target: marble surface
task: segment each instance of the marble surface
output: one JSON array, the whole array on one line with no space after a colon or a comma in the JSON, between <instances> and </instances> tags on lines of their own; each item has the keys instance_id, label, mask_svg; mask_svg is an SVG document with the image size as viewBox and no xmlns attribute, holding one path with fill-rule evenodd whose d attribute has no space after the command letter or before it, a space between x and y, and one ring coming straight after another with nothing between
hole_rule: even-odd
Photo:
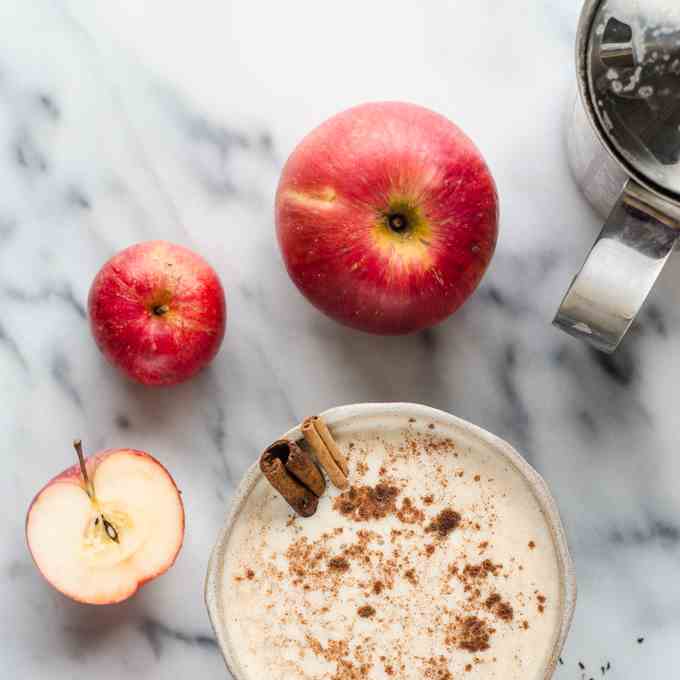
<instances>
[{"instance_id":1,"label":"marble surface","mask_svg":"<svg viewBox=\"0 0 680 680\"><path fill-rule=\"evenodd\" d=\"M445 409L506 437L548 479L561 507L577 564L580 600L558 680L600 677L600 665L612 662L607 678L670 678L680 663L680 519L677 387L680 381L679 259L670 264L635 329L615 357L600 355L553 329L549 323L565 289L598 230L598 219L576 190L565 160L563 114L573 94L572 48L577 12L575 0L536 0L421 3L400 0L280 3L262 0L170 2L163 1L5 0L0 5L0 365L2 443L0 577L2 593L0 677L31 678L226 678L203 605L202 588L207 559L235 484L263 446L304 416L338 404L365 401L415 401ZM282 267L273 235L272 198L280 167L298 138L335 111L369 99L407 99L432 107L456 120L478 142L498 181L502 210L501 239L491 268L476 296L449 322L413 337L380 339L341 328L317 313L295 290ZM23 534L25 508L40 485L71 462L70 440L81 436L89 450L124 444L152 451L169 467L184 492L188 524L185 546L174 569L122 605L97 609L71 603L49 588L32 565ZM150 391L124 381L100 356L89 334L84 306L90 282L105 259L131 242L160 237L187 244L210 258L226 285L230 316L226 341L214 365L197 379L176 389Z\"/></svg>"}]
</instances>

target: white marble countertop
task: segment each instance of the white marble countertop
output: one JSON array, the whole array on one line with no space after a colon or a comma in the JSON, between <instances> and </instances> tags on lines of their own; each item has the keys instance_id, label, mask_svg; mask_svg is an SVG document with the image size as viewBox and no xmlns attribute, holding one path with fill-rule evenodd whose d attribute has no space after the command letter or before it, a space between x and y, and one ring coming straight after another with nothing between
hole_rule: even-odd
<instances>
[{"instance_id":1,"label":"white marble countertop","mask_svg":"<svg viewBox=\"0 0 680 680\"><path fill-rule=\"evenodd\" d=\"M598 231L598 219L576 190L568 172L563 145L563 113L573 93L572 47L577 13L575 0L485 0L430 3L397 0L324 2L118 0L115 4L80 0L5 0L0 7L0 360L2 450L0 576L2 591L0 674L3 678L226 678L204 608L201 590L208 556L235 484L264 445L304 416L338 404L365 401L418 401L453 412L510 440L548 480L561 506L577 565L581 599L557 680L601 677L600 666L611 661L611 679L669 678L680 664L680 457L677 453L680 316L676 291L680 285L680 261L672 262L619 353L607 358L551 328L550 322L563 292ZM476 296L449 322L413 337L384 339L347 330L322 317L298 294L283 270L274 238L272 199L279 169L298 138L329 115L358 102L377 99L407 99L437 109L459 123L481 147L495 175L501 196L501 237L493 264ZM50 589L32 565L23 534L25 509L40 485L71 462L71 438L81 436L90 450L127 445L151 451L167 465L183 490L189 527L177 566L123 605L97 608L73 604ZM230 313L226 341L214 365L198 378L173 390L149 390L128 383L104 362L89 334L84 308L90 281L105 259L129 242L162 237L189 245L210 258L226 286Z\"/></svg>"}]
</instances>

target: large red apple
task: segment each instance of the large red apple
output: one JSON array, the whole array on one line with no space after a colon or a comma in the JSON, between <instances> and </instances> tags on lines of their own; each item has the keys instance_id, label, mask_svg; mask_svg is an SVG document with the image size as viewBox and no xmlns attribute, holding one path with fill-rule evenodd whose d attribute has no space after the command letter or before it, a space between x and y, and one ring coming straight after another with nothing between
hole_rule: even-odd
<instances>
[{"instance_id":1,"label":"large red apple","mask_svg":"<svg viewBox=\"0 0 680 680\"><path fill-rule=\"evenodd\" d=\"M215 271L202 257L181 246L162 241L150 241L131 246L111 258L98 273L90 289L88 304L91 327L96 343L107 358L133 379L147 385L169 385L181 382L191 377L212 360L219 348L225 332L226 306L223 288Z\"/></svg>"},{"instance_id":2,"label":"large red apple","mask_svg":"<svg viewBox=\"0 0 680 680\"><path fill-rule=\"evenodd\" d=\"M488 168L474 144L455 124L430 110L407 103L387 102L365 104L335 115L305 137L287 161L280 180L276 200L277 233L287 270L302 293L319 309L340 322L365 331L382 334L401 334L423 329L443 320L461 306L478 284L494 252L497 235L498 212L496 187Z\"/></svg>"},{"instance_id":3,"label":"large red apple","mask_svg":"<svg viewBox=\"0 0 680 680\"><path fill-rule=\"evenodd\" d=\"M48 582L62 593L77 601L93 604L106 604L119 602L128 598L142 585L166 571L174 562L183 542L184 530L184 509L178 489L166 469L148 453L129 449L107 450L85 459L79 442L75 442L80 463L57 475L37 494L29 508L26 521L26 534L28 546L37 567Z\"/></svg>"}]
</instances>

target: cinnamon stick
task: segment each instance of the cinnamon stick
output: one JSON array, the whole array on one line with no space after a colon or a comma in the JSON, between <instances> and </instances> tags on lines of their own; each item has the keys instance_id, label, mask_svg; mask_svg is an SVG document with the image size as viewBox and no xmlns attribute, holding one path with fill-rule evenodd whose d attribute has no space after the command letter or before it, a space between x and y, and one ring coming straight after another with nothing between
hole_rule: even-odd
<instances>
[{"instance_id":1,"label":"cinnamon stick","mask_svg":"<svg viewBox=\"0 0 680 680\"><path fill-rule=\"evenodd\" d=\"M326 487L325 479L309 453L301 448L296 442L289 441L288 446L289 450L287 459L284 464L286 469L306 487L310 490L318 497L322 496Z\"/></svg>"},{"instance_id":2,"label":"cinnamon stick","mask_svg":"<svg viewBox=\"0 0 680 680\"><path fill-rule=\"evenodd\" d=\"M328 427L323 419L318 416L313 416L312 419L315 429L328 449L336 463L347 477L349 473L349 469L347 461L344 455L340 450L337 444L331 434Z\"/></svg>"},{"instance_id":3,"label":"cinnamon stick","mask_svg":"<svg viewBox=\"0 0 680 680\"><path fill-rule=\"evenodd\" d=\"M285 463L290 457L291 443L294 447L300 448L285 439L274 442L262 454L260 460L260 469L269 482L298 514L304 517L309 517L315 513L318 505L318 497L298 479L286 469Z\"/></svg>"},{"instance_id":4,"label":"cinnamon stick","mask_svg":"<svg viewBox=\"0 0 680 680\"><path fill-rule=\"evenodd\" d=\"M342 469L334 459L329 449L324 442L316 428L314 418L310 417L305 419L301 428L304 438L311 447L316 455L321 465L325 470L334 486L340 489L345 489L348 485L348 481Z\"/></svg>"}]
</instances>

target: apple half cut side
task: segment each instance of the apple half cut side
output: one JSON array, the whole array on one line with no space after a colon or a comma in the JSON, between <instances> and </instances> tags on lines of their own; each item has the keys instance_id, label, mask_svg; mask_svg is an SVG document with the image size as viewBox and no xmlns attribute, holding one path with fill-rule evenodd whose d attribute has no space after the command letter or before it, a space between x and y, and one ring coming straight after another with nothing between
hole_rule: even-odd
<instances>
[{"instance_id":1,"label":"apple half cut side","mask_svg":"<svg viewBox=\"0 0 680 680\"><path fill-rule=\"evenodd\" d=\"M185 525L184 510L179 490L163 465L146 452L130 449L116 449L104 451L85 459L78 440L75 445L80 462L54 478L37 494L29 508L26 523L26 536L29 549L38 569L50 584L65 595L79 602L94 604L108 604L120 602L132 596L142 585L163 573L173 564L182 546Z\"/></svg>"}]
</instances>

